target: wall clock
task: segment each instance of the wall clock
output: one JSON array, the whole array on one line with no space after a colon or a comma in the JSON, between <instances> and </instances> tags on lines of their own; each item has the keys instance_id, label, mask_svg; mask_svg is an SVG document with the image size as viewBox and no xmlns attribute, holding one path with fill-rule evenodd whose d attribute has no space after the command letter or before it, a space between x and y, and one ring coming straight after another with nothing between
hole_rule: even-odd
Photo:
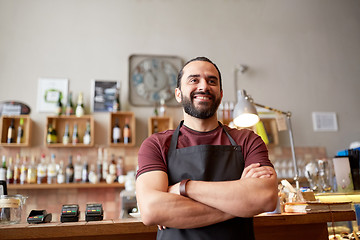
<instances>
[{"instance_id":1,"label":"wall clock","mask_svg":"<svg viewBox=\"0 0 360 240\"><path fill-rule=\"evenodd\" d=\"M129 58L129 100L132 105L139 106L153 106L157 103L159 103L161 99L164 99L167 106L179 106L174 96L174 91L176 87L178 73L184 63L179 57L173 56L149 55L131 55Z\"/></svg>"}]
</instances>

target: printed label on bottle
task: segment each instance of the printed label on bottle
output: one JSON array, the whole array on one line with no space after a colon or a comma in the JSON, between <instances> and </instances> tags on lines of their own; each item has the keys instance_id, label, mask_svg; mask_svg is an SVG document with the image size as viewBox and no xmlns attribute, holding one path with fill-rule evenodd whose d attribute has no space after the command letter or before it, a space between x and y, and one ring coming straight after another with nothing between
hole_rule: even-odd
<instances>
[{"instance_id":1,"label":"printed label on bottle","mask_svg":"<svg viewBox=\"0 0 360 240\"><path fill-rule=\"evenodd\" d=\"M119 140L121 135L120 128L114 128L113 131L113 139L115 140Z\"/></svg>"}]
</instances>

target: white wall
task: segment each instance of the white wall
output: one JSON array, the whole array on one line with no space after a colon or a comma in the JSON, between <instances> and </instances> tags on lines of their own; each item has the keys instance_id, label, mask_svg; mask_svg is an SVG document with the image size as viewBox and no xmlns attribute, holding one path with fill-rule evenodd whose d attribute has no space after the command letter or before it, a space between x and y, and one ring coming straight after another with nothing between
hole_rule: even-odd
<instances>
[{"instance_id":1,"label":"white wall","mask_svg":"<svg viewBox=\"0 0 360 240\"><path fill-rule=\"evenodd\" d=\"M132 54L157 54L176 55L186 60L199 55L207 56L217 63L223 74L224 100L235 100L234 85L234 66L241 63L251 67L246 74L239 76L239 86L246 89L257 102L281 109L292 111L296 146L325 146L330 157L338 150L346 148L353 141L360 140L359 112L360 94L360 1L354 0L226 0L222 1L212 0L73 0L0 0L0 101L15 100L27 103L31 108L35 135L32 139L34 146L42 146L46 114L36 112L37 81L39 77L52 77L69 78L71 92L85 92L85 103L90 106L90 88L92 79L122 80L122 98L123 108L134 111L137 117L137 142L141 142L147 135L147 119L154 109L134 107L127 104L128 76L128 57ZM313 132L311 116L312 111L328 111L337 112L339 127L338 132ZM106 145L108 121L108 115L96 112L96 144ZM171 113L180 119L181 109L170 109Z\"/></svg>"}]
</instances>

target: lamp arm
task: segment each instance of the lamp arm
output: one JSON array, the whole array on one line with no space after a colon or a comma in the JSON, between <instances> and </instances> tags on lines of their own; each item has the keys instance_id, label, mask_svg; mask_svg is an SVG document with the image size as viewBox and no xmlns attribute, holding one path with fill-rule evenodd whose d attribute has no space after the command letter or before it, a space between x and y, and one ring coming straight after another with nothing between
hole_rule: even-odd
<instances>
[{"instance_id":1,"label":"lamp arm","mask_svg":"<svg viewBox=\"0 0 360 240\"><path fill-rule=\"evenodd\" d=\"M293 135L292 129L291 118L290 116L287 116L287 120L289 135L291 149L292 155L292 157L294 168L295 173L294 180L296 184L296 189L298 190L300 189L299 182L299 173L298 169L297 160L295 154L294 140Z\"/></svg>"},{"instance_id":2,"label":"lamp arm","mask_svg":"<svg viewBox=\"0 0 360 240\"><path fill-rule=\"evenodd\" d=\"M254 105L260 107L267 109L271 111L286 115L288 117L292 116L291 115L291 112L287 111L289 112L286 112L270 107L257 103L255 103L253 102Z\"/></svg>"},{"instance_id":3,"label":"lamp arm","mask_svg":"<svg viewBox=\"0 0 360 240\"><path fill-rule=\"evenodd\" d=\"M294 168L295 173L293 174L295 175L294 180L296 184L296 188L298 191L300 187L299 184L299 174L297 160L295 154L294 139L292 130L291 117L291 112L286 112L273 108L261 104L255 103L253 102L254 105L260 107L264 108L277 113L284 114L287 118L287 122L289 135L291 151L292 153L292 157Z\"/></svg>"}]
</instances>

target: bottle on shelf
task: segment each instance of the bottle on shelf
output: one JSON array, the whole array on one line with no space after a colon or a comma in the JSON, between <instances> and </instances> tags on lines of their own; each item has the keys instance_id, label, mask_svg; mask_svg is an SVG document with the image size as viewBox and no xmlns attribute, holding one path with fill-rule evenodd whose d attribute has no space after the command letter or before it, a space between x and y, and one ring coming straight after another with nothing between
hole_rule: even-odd
<instances>
[{"instance_id":1,"label":"bottle on shelf","mask_svg":"<svg viewBox=\"0 0 360 240\"><path fill-rule=\"evenodd\" d=\"M119 119L117 118L116 117L115 122L113 129L113 143L120 143L121 137L121 130L119 124Z\"/></svg>"},{"instance_id":2,"label":"bottle on shelf","mask_svg":"<svg viewBox=\"0 0 360 240\"><path fill-rule=\"evenodd\" d=\"M78 127L77 123L74 123L74 126L72 138L72 144L75 145L79 143L79 140Z\"/></svg>"},{"instance_id":3,"label":"bottle on shelf","mask_svg":"<svg viewBox=\"0 0 360 240\"><path fill-rule=\"evenodd\" d=\"M20 168L20 184L25 184L27 181L27 170L28 172L27 158L25 155L23 158L22 164Z\"/></svg>"},{"instance_id":4,"label":"bottle on shelf","mask_svg":"<svg viewBox=\"0 0 360 240\"><path fill-rule=\"evenodd\" d=\"M82 170L82 182L85 183L89 182L89 168L88 161L85 159Z\"/></svg>"},{"instance_id":5,"label":"bottle on shelf","mask_svg":"<svg viewBox=\"0 0 360 240\"><path fill-rule=\"evenodd\" d=\"M125 120L125 124L123 132L124 132L123 134L124 136L123 135L124 140L124 144L129 144L131 141L131 131L129 123L129 118L126 118Z\"/></svg>"},{"instance_id":6,"label":"bottle on shelf","mask_svg":"<svg viewBox=\"0 0 360 240\"><path fill-rule=\"evenodd\" d=\"M72 92L69 92L69 93L66 106L65 110L65 114L68 116L73 115L74 113L74 109L72 101Z\"/></svg>"},{"instance_id":7,"label":"bottle on shelf","mask_svg":"<svg viewBox=\"0 0 360 240\"><path fill-rule=\"evenodd\" d=\"M37 167L37 182L38 184L42 184L47 183L47 166L46 161L45 154L42 154L40 160L40 162Z\"/></svg>"},{"instance_id":8,"label":"bottle on shelf","mask_svg":"<svg viewBox=\"0 0 360 240\"><path fill-rule=\"evenodd\" d=\"M65 171L64 162L65 161L61 160L59 166L59 170L57 176L57 183L60 184L66 183L65 182Z\"/></svg>"},{"instance_id":9,"label":"bottle on shelf","mask_svg":"<svg viewBox=\"0 0 360 240\"><path fill-rule=\"evenodd\" d=\"M164 117L166 114L166 110L165 99L161 98L160 100L159 115L160 117Z\"/></svg>"},{"instance_id":10,"label":"bottle on shelf","mask_svg":"<svg viewBox=\"0 0 360 240\"><path fill-rule=\"evenodd\" d=\"M2 163L0 169L0 181L6 181L7 166L6 165L6 157L4 154L2 157Z\"/></svg>"},{"instance_id":11,"label":"bottle on shelf","mask_svg":"<svg viewBox=\"0 0 360 240\"><path fill-rule=\"evenodd\" d=\"M69 162L67 166L66 165L65 178L65 182L68 183L73 183L74 181L74 167L72 157L72 155L70 155L69 158Z\"/></svg>"},{"instance_id":12,"label":"bottle on shelf","mask_svg":"<svg viewBox=\"0 0 360 240\"><path fill-rule=\"evenodd\" d=\"M103 181L102 173L103 171L103 159L102 148L99 147L98 150L98 154L96 170L96 174L98 178L98 181ZM89 178L90 180L90 175Z\"/></svg>"},{"instance_id":13,"label":"bottle on shelf","mask_svg":"<svg viewBox=\"0 0 360 240\"><path fill-rule=\"evenodd\" d=\"M70 139L69 128L69 124L70 123L66 122L64 133L62 141L63 144L65 145L69 144Z\"/></svg>"},{"instance_id":14,"label":"bottle on shelf","mask_svg":"<svg viewBox=\"0 0 360 240\"><path fill-rule=\"evenodd\" d=\"M90 165L89 176L89 182L93 184L97 183L99 182L99 178L97 174L96 173L96 169L94 164L92 164Z\"/></svg>"},{"instance_id":15,"label":"bottle on shelf","mask_svg":"<svg viewBox=\"0 0 360 240\"><path fill-rule=\"evenodd\" d=\"M50 144L57 143L57 135L55 127L56 127L55 125L55 121L51 122L53 123L49 123L48 127L47 136L47 143Z\"/></svg>"},{"instance_id":16,"label":"bottle on shelf","mask_svg":"<svg viewBox=\"0 0 360 240\"><path fill-rule=\"evenodd\" d=\"M14 125L15 119L11 119L11 122L8 128L7 137L7 143L15 143L15 129Z\"/></svg>"},{"instance_id":17,"label":"bottle on shelf","mask_svg":"<svg viewBox=\"0 0 360 240\"><path fill-rule=\"evenodd\" d=\"M61 100L62 100L62 95L60 92L59 96L56 106L55 114L59 116L63 114L63 108Z\"/></svg>"},{"instance_id":18,"label":"bottle on shelf","mask_svg":"<svg viewBox=\"0 0 360 240\"><path fill-rule=\"evenodd\" d=\"M24 119L22 118L20 118L20 122L18 123L20 123L18 127L17 133L17 137L16 142L18 144L23 143L24 130L23 129Z\"/></svg>"},{"instance_id":19,"label":"bottle on shelf","mask_svg":"<svg viewBox=\"0 0 360 240\"><path fill-rule=\"evenodd\" d=\"M14 181L14 169L13 158L11 157L7 158L9 159L6 173L6 178L7 184L12 184Z\"/></svg>"},{"instance_id":20,"label":"bottle on shelf","mask_svg":"<svg viewBox=\"0 0 360 240\"><path fill-rule=\"evenodd\" d=\"M113 112L117 112L121 110L120 99L119 93L119 89L117 87L115 94L113 102L112 107Z\"/></svg>"},{"instance_id":21,"label":"bottle on shelf","mask_svg":"<svg viewBox=\"0 0 360 240\"><path fill-rule=\"evenodd\" d=\"M158 125L158 121L155 119L154 118L153 125L153 133L158 133L159 132Z\"/></svg>"},{"instance_id":22,"label":"bottle on shelf","mask_svg":"<svg viewBox=\"0 0 360 240\"><path fill-rule=\"evenodd\" d=\"M80 117L84 115L85 113L83 101L83 94L81 91L78 96L77 106L76 109L75 113L77 117Z\"/></svg>"},{"instance_id":23,"label":"bottle on shelf","mask_svg":"<svg viewBox=\"0 0 360 240\"><path fill-rule=\"evenodd\" d=\"M18 152L16 155L14 167L14 182L12 183L16 184L20 184L20 169L21 171L20 156Z\"/></svg>"},{"instance_id":24,"label":"bottle on shelf","mask_svg":"<svg viewBox=\"0 0 360 240\"><path fill-rule=\"evenodd\" d=\"M102 177L103 181L107 181L106 180L108 173L109 167L107 153L107 149L104 149L103 162L102 166L103 165Z\"/></svg>"},{"instance_id":25,"label":"bottle on shelf","mask_svg":"<svg viewBox=\"0 0 360 240\"><path fill-rule=\"evenodd\" d=\"M77 183L81 182L82 180L82 169L81 156L78 154L76 158L76 161L74 165L74 182Z\"/></svg>"},{"instance_id":26,"label":"bottle on shelf","mask_svg":"<svg viewBox=\"0 0 360 240\"><path fill-rule=\"evenodd\" d=\"M111 175L116 176L117 172L116 169L116 165L115 156L116 155L112 154L111 159L109 166L109 175Z\"/></svg>"},{"instance_id":27,"label":"bottle on shelf","mask_svg":"<svg viewBox=\"0 0 360 240\"><path fill-rule=\"evenodd\" d=\"M56 162L56 158L55 154L51 154L51 158L47 168L47 183L50 184L55 184L57 180L57 167L58 169Z\"/></svg>"},{"instance_id":28,"label":"bottle on shelf","mask_svg":"<svg viewBox=\"0 0 360 240\"><path fill-rule=\"evenodd\" d=\"M117 175L118 177L121 176L125 175L124 163L124 159L121 155L120 157L119 155L116 167L117 171Z\"/></svg>"},{"instance_id":29,"label":"bottle on shelf","mask_svg":"<svg viewBox=\"0 0 360 240\"><path fill-rule=\"evenodd\" d=\"M85 135L84 133L83 139L83 143L87 145L91 143L91 136L90 123L91 122L87 121L86 126Z\"/></svg>"},{"instance_id":30,"label":"bottle on shelf","mask_svg":"<svg viewBox=\"0 0 360 240\"><path fill-rule=\"evenodd\" d=\"M37 183L37 173L36 160L34 156L32 156L31 161L28 167L27 176L27 183L29 184L33 184Z\"/></svg>"}]
</instances>

